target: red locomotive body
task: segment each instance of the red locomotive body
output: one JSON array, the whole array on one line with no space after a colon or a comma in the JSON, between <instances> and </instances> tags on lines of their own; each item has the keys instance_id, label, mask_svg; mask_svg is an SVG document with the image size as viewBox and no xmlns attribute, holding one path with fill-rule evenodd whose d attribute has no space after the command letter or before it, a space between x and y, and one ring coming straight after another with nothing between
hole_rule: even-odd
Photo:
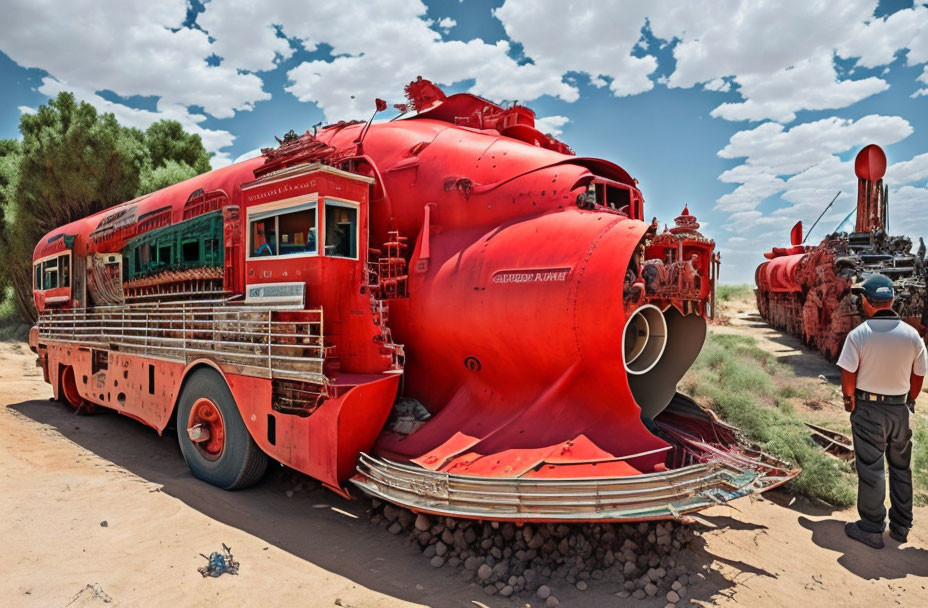
<instances>
[{"instance_id":1,"label":"red locomotive body","mask_svg":"<svg viewBox=\"0 0 928 608\"><path fill-rule=\"evenodd\" d=\"M206 174L57 229L36 247L36 304L41 318L29 338L56 396L77 407L109 407L161 430L175 415L182 452L195 475L225 488L241 487L258 479L269 457L317 478L343 494L349 480L363 491L421 511L497 519L644 519L670 517L783 482L794 474L739 441L737 433L675 393L675 386L700 351L711 311L718 257L686 209L670 231L643 221L643 199L636 182L617 164L574 156L567 146L534 129L533 113L525 107L503 108L467 93L449 97L423 79L406 88L416 115L380 124L340 123L300 137L292 133L262 157Z\"/></svg>"},{"instance_id":2,"label":"red locomotive body","mask_svg":"<svg viewBox=\"0 0 928 608\"><path fill-rule=\"evenodd\" d=\"M837 359L847 333L862 321L861 310L852 287L869 273L882 273L894 280L897 295L894 308L904 320L925 334L928 319L924 242L916 254L911 253L912 241L904 236L891 236L886 233L888 221L888 191L882 180L887 164L885 154L877 145L868 145L859 152L855 161L855 171L858 178L858 200L853 228L842 226L816 246L803 245L801 221L791 231L791 248L776 247L764 254L768 261L761 263L755 273L757 305L760 315L772 326L795 335L830 359Z\"/></svg>"}]
</instances>

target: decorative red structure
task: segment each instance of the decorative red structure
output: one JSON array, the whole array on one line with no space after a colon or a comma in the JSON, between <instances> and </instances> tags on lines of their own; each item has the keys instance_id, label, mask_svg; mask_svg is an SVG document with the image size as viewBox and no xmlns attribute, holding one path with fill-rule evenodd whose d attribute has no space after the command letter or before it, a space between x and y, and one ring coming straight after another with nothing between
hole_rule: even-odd
<instances>
[{"instance_id":1,"label":"decorative red structure","mask_svg":"<svg viewBox=\"0 0 928 608\"><path fill-rule=\"evenodd\" d=\"M855 161L855 171L858 178L858 191L855 228L853 232L834 232L815 247L801 245L801 221L791 231L791 248L775 248L763 255L769 260L759 265L755 274L758 313L772 326L797 336L832 360L837 358L847 333L861 322L860 305L851 287L869 273L880 272L895 280L897 297L895 308L901 317L925 335L926 323L926 278L923 241L916 255L911 254L912 242L906 236L887 236L888 210L888 190L882 180L887 164L885 153L877 145L868 145L859 152Z\"/></svg>"},{"instance_id":2,"label":"decorative red structure","mask_svg":"<svg viewBox=\"0 0 928 608\"><path fill-rule=\"evenodd\" d=\"M735 431L674 391L677 383L700 351L712 305L719 258L687 207L670 230L644 220L643 196L629 173L609 161L575 156L566 145L536 130L532 111L519 105L505 108L470 94L448 95L421 78L407 87L409 118L376 124L345 121L302 136L291 132L263 157L214 171L57 229L42 239L35 251L38 322L29 339L55 395L76 407L108 407L161 430L175 417L182 451L194 475L225 488L243 487L259 478L268 457L313 476L344 495L350 482L365 492L421 511L506 520L635 520L673 517L783 482L796 473L742 442Z\"/></svg>"}]
</instances>

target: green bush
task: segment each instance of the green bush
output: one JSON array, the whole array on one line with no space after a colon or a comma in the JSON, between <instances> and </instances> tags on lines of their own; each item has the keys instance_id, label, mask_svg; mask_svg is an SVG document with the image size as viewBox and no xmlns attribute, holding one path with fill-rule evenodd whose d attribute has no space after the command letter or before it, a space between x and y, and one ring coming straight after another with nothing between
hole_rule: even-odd
<instances>
[{"instance_id":1,"label":"green bush","mask_svg":"<svg viewBox=\"0 0 928 608\"><path fill-rule=\"evenodd\" d=\"M21 141L0 140L0 293L8 284L14 287L13 302L19 317L26 322L34 321L36 313L32 298L32 255L37 242L49 231L152 190L198 174L209 169L209 157L198 135L187 134L176 120L153 123L145 132L120 125L113 114L101 114L91 105L77 100L72 93L63 92L39 107L35 114L25 113L20 116Z\"/></svg>"},{"instance_id":2,"label":"green bush","mask_svg":"<svg viewBox=\"0 0 928 608\"><path fill-rule=\"evenodd\" d=\"M13 288L10 286L2 292L0 299L0 341L13 340L24 340L28 338L28 324L24 323L19 316L14 299Z\"/></svg>"}]
</instances>

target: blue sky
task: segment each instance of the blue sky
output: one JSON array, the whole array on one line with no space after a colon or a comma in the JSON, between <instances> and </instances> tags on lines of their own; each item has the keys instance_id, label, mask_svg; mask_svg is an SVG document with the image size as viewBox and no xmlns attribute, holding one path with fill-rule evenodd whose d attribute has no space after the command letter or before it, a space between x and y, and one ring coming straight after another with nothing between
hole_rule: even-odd
<instances>
[{"instance_id":1,"label":"blue sky","mask_svg":"<svg viewBox=\"0 0 928 608\"><path fill-rule=\"evenodd\" d=\"M928 7L923 0L908 2L784 0L646 1L464 0L381 0L377 2L215 0L208 2L125 0L102 11L95 1L12 0L0 26L0 137L18 137L18 119L64 89L138 128L168 117L201 134L218 167L273 142L273 136L325 121L368 117L376 96L400 103L403 85L420 74L442 85L447 92L471 91L494 100L518 100L535 109L541 124L581 154L615 160L640 181L649 214L669 223L686 202L723 253L722 281L749 282L762 250L783 243L792 223L801 218L808 226L839 189L843 194L811 238L817 241L854 207L856 185L851 163L857 150L869 142L883 145L890 160L891 229L915 236L928 234Z\"/></svg>"}]
</instances>

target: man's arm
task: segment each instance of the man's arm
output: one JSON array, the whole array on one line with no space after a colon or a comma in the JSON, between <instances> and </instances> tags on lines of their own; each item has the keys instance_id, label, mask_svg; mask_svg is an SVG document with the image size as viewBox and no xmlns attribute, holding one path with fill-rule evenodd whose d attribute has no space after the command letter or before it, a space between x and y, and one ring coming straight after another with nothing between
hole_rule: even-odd
<instances>
[{"instance_id":1,"label":"man's arm","mask_svg":"<svg viewBox=\"0 0 928 608\"><path fill-rule=\"evenodd\" d=\"M845 369L842 369L842 392L844 396L844 402L846 411L853 412L855 407L855 400L854 396L856 387L857 372L851 372ZM919 378L919 391L921 386L921 378Z\"/></svg>"},{"instance_id":2,"label":"man's arm","mask_svg":"<svg viewBox=\"0 0 928 608\"><path fill-rule=\"evenodd\" d=\"M856 338L857 334L857 330L852 330L846 338L840 355L837 364L842 369L842 390L844 397L845 410L848 412L853 412L856 405L854 395L856 387L856 380L859 369L860 357L859 349Z\"/></svg>"},{"instance_id":3,"label":"man's arm","mask_svg":"<svg viewBox=\"0 0 928 608\"><path fill-rule=\"evenodd\" d=\"M924 379L924 375L918 375L913 371L910 377L910 388L908 402L910 408L914 413L914 404L922 388Z\"/></svg>"},{"instance_id":4,"label":"man's arm","mask_svg":"<svg viewBox=\"0 0 928 608\"><path fill-rule=\"evenodd\" d=\"M928 373L928 356L924 343L919 335L916 338L916 346L918 350L918 354L915 359L910 377L910 388L908 401L907 405L914 414L914 404L922 387L925 375Z\"/></svg>"}]
</instances>

